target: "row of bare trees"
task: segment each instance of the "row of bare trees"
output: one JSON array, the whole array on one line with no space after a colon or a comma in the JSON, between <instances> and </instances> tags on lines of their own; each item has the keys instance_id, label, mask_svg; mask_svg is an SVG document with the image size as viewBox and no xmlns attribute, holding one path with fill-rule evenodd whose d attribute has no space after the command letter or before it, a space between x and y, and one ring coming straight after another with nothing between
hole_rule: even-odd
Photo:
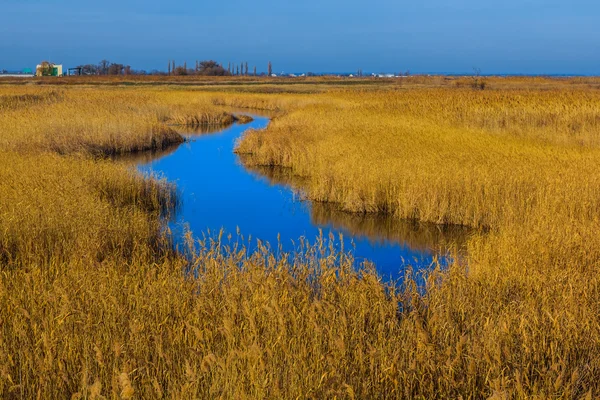
<instances>
[{"instance_id":1,"label":"row of bare trees","mask_svg":"<svg viewBox=\"0 0 600 400\"><path fill-rule=\"evenodd\" d=\"M76 68L79 68L82 75L129 75L139 73L132 70L131 66L118 63L114 63L104 59L97 64L90 64L80 65Z\"/></svg>"},{"instance_id":2,"label":"row of bare trees","mask_svg":"<svg viewBox=\"0 0 600 400\"><path fill-rule=\"evenodd\" d=\"M167 74L176 76L193 75L216 76L264 76L265 73L258 74L256 65L253 67L251 72L247 62L236 65L228 63L227 69L221 64L213 60L200 61L196 61L194 67L189 69L186 61L181 65L176 65L175 60L170 60L168 64ZM165 72L154 70L150 72L134 70L128 65L113 62L103 59L97 64L85 64L77 66L81 75L164 75ZM268 76L272 75L272 65L270 61L268 64Z\"/></svg>"},{"instance_id":3,"label":"row of bare trees","mask_svg":"<svg viewBox=\"0 0 600 400\"><path fill-rule=\"evenodd\" d=\"M168 64L168 75L182 76L189 75L219 76L230 75L228 71L224 69L222 65L213 60L199 61L195 61L195 68L187 68L187 61L182 65L177 66L174 60L170 60Z\"/></svg>"},{"instance_id":4,"label":"row of bare trees","mask_svg":"<svg viewBox=\"0 0 600 400\"><path fill-rule=\"evenodd\" d=\"M195 61L195 68L188 68L186 61L183 65L177 65L173 59L168 62L168 75L173 75L177 76L190 75L219 76L258 76L257 69L255 65L250 73L250 71L248 62L237 64L228 63L227 69L224 68L223 64L220 64L213 60L201 61ZM268 75L272 75L272 65L270 61L268 64Z\"/></svg>"}]
</instances>

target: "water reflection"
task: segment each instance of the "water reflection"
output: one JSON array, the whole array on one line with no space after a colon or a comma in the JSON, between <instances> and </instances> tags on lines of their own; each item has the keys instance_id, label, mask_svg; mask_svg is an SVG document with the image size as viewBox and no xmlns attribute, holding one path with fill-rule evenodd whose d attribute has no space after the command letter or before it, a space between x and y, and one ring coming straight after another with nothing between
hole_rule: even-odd
<instances>
[{"instance_id":1,"label":"water reflection","mask_svg":"<svg viewBox=\"0 0 600 400\"><path fill-rule=\"evenodd\" d=\"M470 229L460 226L447 226L397 219L375 214L358 214L341 211L331 204L321 203L313 203L311 216L315 224L331 224L336 229L348 231L354 236L366 238L376 243L388 241L402 243L414 250L425 251L432 250L438 252L444 252L448 249L457 248L460 252L466 248L466 243L471 233Z\"/></svg>"},{"instance_id":2,"label":"water reflection","mask_svg":"<svg viewBox=\"0 0 600 400\"><path fill-rule=\"evenodd\" d=\"M201 124L203 125L189 126L171 126L174 130L182 135L187 136L192 135L198 135L216 133L223 131L226 127L221 125L207 124Z\"/></svg>"},{"instance_id":3,"label":"water reflection","mask_svg":"<svg viewBox=\"0 0 600 400\"><path fill-rule=\"evenodd\" d=\"M111 157L114 161L127 164L128 165L134 165L150 163L151 162L167 156L171 154L175 153L181 144L174 144L164 149L160 150L146 151L137 152L126 154L119 155L115 155Z\"/></svg>"},{"instance_id":4,"label":"water reflection","mask_svg":"<svg viewBox=\"0 0 600 400\"><path fill-rule=\"evenodd\" d=\"M180 146L194 140L200 135L219 133L228 128L221 125L207 124L192 126L186 126L174 125L170 127L185 138L185 142L174 144L160 150L144 151L125 154L112 156L115 161L133 165L146 164L165 157L177 151Z\"/></svg>"}]
</instances>

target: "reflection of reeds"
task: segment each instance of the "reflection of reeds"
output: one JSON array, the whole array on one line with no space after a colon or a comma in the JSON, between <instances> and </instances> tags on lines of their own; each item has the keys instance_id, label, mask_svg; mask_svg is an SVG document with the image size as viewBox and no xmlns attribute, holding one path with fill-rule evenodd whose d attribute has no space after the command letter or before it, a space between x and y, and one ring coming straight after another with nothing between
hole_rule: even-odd
<instances>
[{"instance_id":1,"label":"reflection of reeds","mask_svg":"<svg viewBox=\"0 0 600 400\"><path fill-rule=\"evenodd\" d=\"M302 185L306 183L306 179L297 175L295 175L291 169L278 166L269 166L257 165L252 154L244 154L242 153L238 155L240 163L250 172L257 176L266 178L271 185L278 185L287 186L297 190L302 189Z\"/></svg>"},{"instance_id":2,"label":"reflection of reeds","mask_svg":"<svg viewBox=\"0 0 600 400\"><path fill-rule=\"evenodd\" d=\"M311 207L311 215L313 223L317 225L330 225L339 230L344 230L355 236L368 238L374 242L391 242L404 244L415 250L426 251L433 251L444 254L449 250L465 251L467 241L472 232L471 228L454 225L442 225L397 219L382 213L351 213L341 210L338 205L324 202L312 202ZM305 190L307 179L294 175L291 169L273 166L255 166L252 161L252 155L240 154L240 160L243 166L255 174L266 178L271 184L287 186L301 193Z\"/></svg>"},{"instance_id":3,"label":"reflection of reeds","mask_svg":"<svg viewBox=\"0 0 600 400\"><path fill-rule=\"evenodd\" d=\"M144 151L116 155L111 158L118 162L124 162L131 165L135 164L146 163L168 156L176 151L181 143L177 142L171 146L165 147L159 150L151 151ZM190 136L190 137L222 132L227 126L215 124L205 124L201 125L172 126L173 130L183 137Z\"/></svg>"},{"instance_id":4,"label":"reflection of reeds","mask_svg":"<svg viewBox=\"0 0 600 400\"><path fill-rule=\"evenodd\" d=\"M122 154L112 156L111 159L117 162L121 162L129 165L144 164L167 156L174 153L179 147L179 143L178 143L156 151L145 151Z\"/></svg>"},{"instance_id":5,"label":"reflection of reeds","mask_svg":"<svg viewBox=\"0 0 600 400\"><path fill-rule=\"evenodd\" d=\"M180 134L184 136L189 135L202 135L207 134L218 133L222 131L226 128L232 124L223 125L217 124L203 124L205 125L200 125L180 126L174 127L176 131Z\"/></svg>"},{"instance_id":6,"label":"reflection of reeds","mask_svg":"<svg viewBox=\"0 0 600 400\"><path fill-rule=\"evenodd\" d=\"M361 214L345 212L330 203L314 202L312 206L312 218L315 223L321 225L332 224L335 228L347 230L354 235L369 238L376 242L381 242L385 241L401 243L406 245L413 249L423 251L435 251L444 253L449 249L455 248L464 250L472 229L455 225L442 225L397 219L384 214Z\"/></svg>"},{"instance_id":7,"label":"reflection of reeds","mask_svg":"<svg viewBox=\"0 0 600 400\"><path fill-rule=\"evenodd\" d=\"M237 122L241 124L246 124L251 122L254 121L254 118L249 115L242 114L238 114L234 116L234 117L236 121Z\"/></svg>"}]
</instances>

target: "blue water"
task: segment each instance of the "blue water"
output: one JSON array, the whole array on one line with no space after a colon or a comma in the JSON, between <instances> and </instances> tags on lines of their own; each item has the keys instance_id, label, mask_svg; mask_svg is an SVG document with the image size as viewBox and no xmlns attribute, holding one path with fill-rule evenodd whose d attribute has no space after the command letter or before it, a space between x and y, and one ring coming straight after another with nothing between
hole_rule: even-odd
<instances>
[{"instance_id":1,"label":"blue water","mask_svg":"<svg viewBox=\"0 0 600 400\"><path fill-rule=\"evenodd\" d=\"M364 216L353 216L329 210L321 204L313 205L307 201L301 201L297 193L284 183L272 180L258 172L247 170L233 151L236 141L246 129L260 129L267 126L268 118L256 117L252 123L244 125L234 125L216 133L188 135L188 141L169 153L152 160L145 160L138 164L138 168L145 173L154 173L176 183L182 204L170 225L176 241L180 246L183 242L183 234L187 228L198 238L210 231L213 235L223 229L225 233L236 237L238 230L246 239L251 236L250 246L257 244L256 239L267 241L274 247L281 245L284 251L294 251L301 237L313 242L321 233L326 237L332 232L338 241L339 233L343 234L344 249L352 252L358 262L369 260L373 262L381 276L387 279L398 279L407 263L420 268L431 265L435 253L432 249L445 233L427 230L423 231L422 227L402 227L378 217ZM416 244L411 247L404 238L407 232Z\"/></svg>"}]
</instances>

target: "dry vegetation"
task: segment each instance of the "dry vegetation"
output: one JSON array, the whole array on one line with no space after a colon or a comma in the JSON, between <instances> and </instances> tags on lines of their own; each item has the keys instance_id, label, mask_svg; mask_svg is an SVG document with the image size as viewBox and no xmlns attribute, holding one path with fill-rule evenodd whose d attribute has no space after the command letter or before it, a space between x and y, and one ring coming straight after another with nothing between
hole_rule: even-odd
<instances>
[{"instance_id":1,"label":"dry vegetation","mask_svg":"<svg viewBox=\"0 0 600 400\"><path fill-rule=\"evenodd\" d=\"M486 91L473 91L466 79L418 78L382 85L367 83L350 88L337 82L306 82L286 89L287 93L268 94L269 85L212 88L91 86L0 86L0 396L6 398L378 398L580 398L600 395L600 177L600 94L596 80L490 79ZM394 290L383 285L372 270L353 271L348 256L330 253L327 240L303 246L291 260L275 258L267 246L252 254L234 239L219 238L196 244L192 261L171 252L161 219L175 204L171 186L156 179L144 179L122 165L96 156L163 147L174 137L180 138L171 125L178 123L231 122L228 107L265 109L279 112L267 130L248 134L237 150L251 154L253 164L286 166L303 178L300 184L310 198L334 203L346 211L392 213L396 218L479 227L488 230L468 240L468 261L430 275L425 293L409 279Z\"/></svg>"},{"instance_id":2,"label":"dry vegetation","mask_svg":"<svg viewBox=\"0 0 600 400\"><path fill-rule=\"evenodd\" d=\"M236 117L231 114L215 108L209 99L196 97L191 93L177 93L167 90L159 91L125 90L121 88L106 88L84 87L65 88L7 87L0 86L0 121L3 133L0 137L1 149L23 152L51 150L61 154L81 153L99 155L136 152L146 150L160 150L183 141L183 137L175 130L180 125L192 126L225 125L233 123Z\"/></svg>"},{"instance_id":3,"label":"dry vegetation","mask_svg":"<svg viewBox=\"0 0 600 400\"><path fill-rule=\"evenodd\" d=\"M418 363L423 381L430 385L431 392L416 391L427 396L487 396L493 393L509 397L577 397L588 393L599 394L600 370L600 247L599 241L600 183L597 172L600 166L600 92L592 85L578 86L563 82L522 85L511 80L492 83L492 91L474 91L465 85L431 88L396 87L378 91L338 91L316 98L312 104L291 108L287 116L275 120L266 131L250 132L238 146L238 152L252 154L247 163L282 166L303 177L301 186L312 200L337 203L341 209L361 213L387 213L403 219L486 228L490 232L473 237L468 244L468 265L451 267L423 299L422 314L414 313L420 338L410 345L428 349Z\"/></svg>"}]
</instances>

